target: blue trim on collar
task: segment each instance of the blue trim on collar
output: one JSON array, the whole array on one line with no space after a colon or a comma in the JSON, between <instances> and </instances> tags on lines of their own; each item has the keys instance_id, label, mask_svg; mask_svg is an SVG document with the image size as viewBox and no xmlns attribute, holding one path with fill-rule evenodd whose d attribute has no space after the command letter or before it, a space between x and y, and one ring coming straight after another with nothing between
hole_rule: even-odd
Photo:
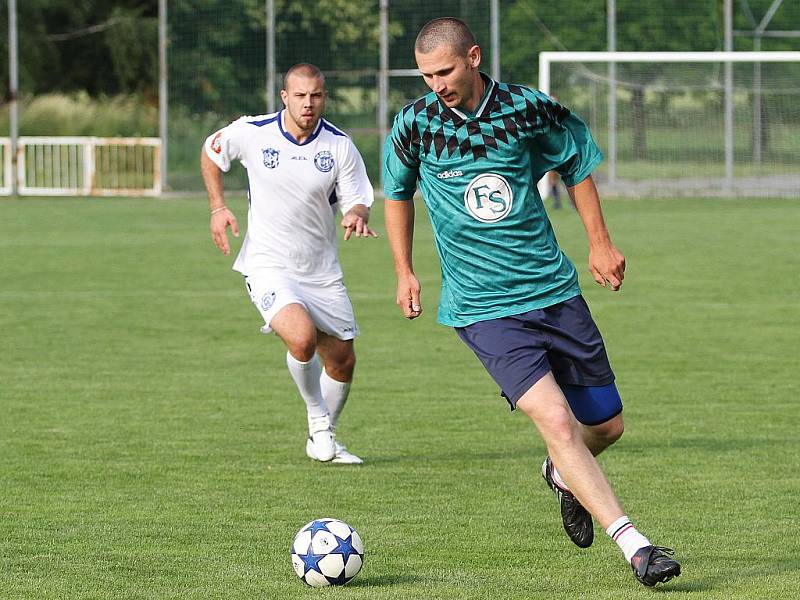
<instances>
[{"instance_id":1,"label":"blue trim on collar","mask_svg":"<svg viewBox=\"0 0 800 600\"><path fill-rule=\"evenodd\" d=\"M337 128L330 123L323 119L321 119L322 125L325 129L338 136L348 137L347 134Z\"/></svg>"},{"instance_id":2,"label":"blue trim on collar","mask_svg":"<svg viewBox=\"0 0 800 600\"><path fill-rule=\"evenodd\" d=\"M275 116L265 119L258 121L248 121L248 123L256 126L259 127L275 122L279 117L279 115L275 115Z\"/></svg>"},{"instance_id":3,"label":"blue trim on collar","mask_svg":"<svg viewBox=\"0 0 800 600\"><path fill-rule=\"evenodd\" d=\"M282 116L286 110L284 109L279 112L278 117L278 126L283 136L290 142L298 146L304 146L310 143L316 139L322 130L323 119L321 117L315 130L310 137L302 143L300 143L288 132L284 129Z\"/></svg>"}]
</instances>

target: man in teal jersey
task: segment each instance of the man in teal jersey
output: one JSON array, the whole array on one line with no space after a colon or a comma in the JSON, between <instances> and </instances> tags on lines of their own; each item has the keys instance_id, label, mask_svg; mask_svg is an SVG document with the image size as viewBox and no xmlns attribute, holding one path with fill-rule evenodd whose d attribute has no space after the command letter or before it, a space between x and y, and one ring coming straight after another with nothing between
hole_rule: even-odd
<instances>
[{"instance_id":1,"label":"man in teal jersey","mask_svg":"<svg viewBox=\"0 0 800 600\"><path fill-rule=\"evenodd\" d=\"M559 499L564 528L574 543L587 548L593 541L593 516L618 544L638 580L649 587L680 575L680 566L668 548L653 545L631 523L594 457L622 436L622 406L602 339L580 293L575 268L559 247L535 184L550 169L560 174L582 220L589 239L589 268L596 282L616 292L624 278L625 259L611 241L591 174L603 158L584 122L540 91L495 81L479 71L481 51L467 25L453 17L432 20L421 29L414 46L417 65L431 91L398 113L384 150L385 219L397 277L397 303L409 320L421 315L420 285L412 264L414 194L418 186L428 208L441 265L442 285L438 322L454 327L500 386L512 409L519 408L533 421L549 451L541 472Z\"/></svg>"}]
</instances>

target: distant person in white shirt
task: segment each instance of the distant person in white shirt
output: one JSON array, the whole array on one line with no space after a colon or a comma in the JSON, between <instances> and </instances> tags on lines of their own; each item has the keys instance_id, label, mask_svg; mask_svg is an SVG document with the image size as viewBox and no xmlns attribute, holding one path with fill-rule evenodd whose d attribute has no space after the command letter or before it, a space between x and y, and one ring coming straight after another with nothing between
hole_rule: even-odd
<instances>
[{"instance_id":1,"label":"distant person in white shirt","mask_svg":"<svg viewBox=\"0 0 800 600\"><path fill-rule=\"evenodd\" d=\"M281 96L285 108L274 114L242 117L208 137L201 153L202 176L209 196L211 237L225 256L230 252L227 227L238 237L236 216L225 206L222 177L236 159L247 169L249 186L248 228L233 268L243 274L250 298L264 319L263 333L275 332L287 346L287 367L307 407L309 433L305 453L314 460L344 464L359 464L363 462L335 438L335 427L348 396L356 362L353 340L359 333L339 262L335 220L337 209L341 211L345 242L351 237L378 237L367 225L374 192L358 150L348 136L322 118L327 94L324 76L316 66L301 62L287 71Z\"/></svg>"}]
</instances>

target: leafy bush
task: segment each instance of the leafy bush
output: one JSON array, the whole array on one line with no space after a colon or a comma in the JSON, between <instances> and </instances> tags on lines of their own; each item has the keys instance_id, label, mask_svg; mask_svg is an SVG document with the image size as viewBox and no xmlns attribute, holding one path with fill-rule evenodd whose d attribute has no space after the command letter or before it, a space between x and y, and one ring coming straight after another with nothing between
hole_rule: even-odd
<instances>
[{"instance_id":1,"label":"leafy bush","mask_svg":"<svg viewBox=\"0 0 800 600\"><path fill-rule=\"evenodd\" d=\"M147 103L140 96L131 95L92 98L85 91L71 94L54 93L22 98L19 109L19 135L44 135L55 136L82 135L131 137L138 136L158 136L158 108ZM0 131L9 132L9 110L4 110L0 116Z\"/></svg>"}]
</instances>

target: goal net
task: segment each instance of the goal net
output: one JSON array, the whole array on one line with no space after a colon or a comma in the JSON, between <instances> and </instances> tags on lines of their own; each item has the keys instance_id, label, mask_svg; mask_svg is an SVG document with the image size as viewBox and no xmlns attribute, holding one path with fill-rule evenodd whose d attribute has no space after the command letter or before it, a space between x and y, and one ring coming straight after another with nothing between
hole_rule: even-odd
<instances>
[{"instance_id":1,"label":"goal net","mask_svg":"<svg viewBox=\"0 0 800 600\"><path fill-rule=\"evenodd\" d=\"M604 193L612 195L664 197L689 196L800 197L800 52L545 52L540 54L539 87L588 122L606 159L594 176Z\"/></svg>"}]
</instances>

